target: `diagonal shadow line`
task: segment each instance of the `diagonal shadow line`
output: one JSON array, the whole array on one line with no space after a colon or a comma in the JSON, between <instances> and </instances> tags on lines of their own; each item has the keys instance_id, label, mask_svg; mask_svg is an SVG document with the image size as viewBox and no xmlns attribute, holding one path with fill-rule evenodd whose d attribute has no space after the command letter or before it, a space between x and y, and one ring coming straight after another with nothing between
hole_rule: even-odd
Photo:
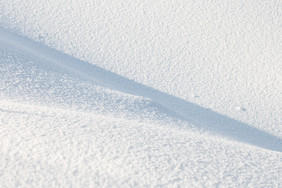
<instances>
[{"instance_id":1,"label":"diagonal shadow line","mask_svg":"<svg viewBox=\"0 0 282 188\"><path fill-rule=\"evenodd\" d=\"M80 60L39 43L14 33L0 26L0 45L2 45L6 48L16 49L32 57L42 58L50 62L50 64L45 66L51 69L58 70L63 70L70 74L92 83L125 93L144 97L148 98L174 112L170 115L193 124L198 127L211 132L214 132L229 138L252 145L274 151L282 152L282 139L239 121L192 103L179 98L157 90L121 76L84 61Z\"/></svg>"}]
</instances>

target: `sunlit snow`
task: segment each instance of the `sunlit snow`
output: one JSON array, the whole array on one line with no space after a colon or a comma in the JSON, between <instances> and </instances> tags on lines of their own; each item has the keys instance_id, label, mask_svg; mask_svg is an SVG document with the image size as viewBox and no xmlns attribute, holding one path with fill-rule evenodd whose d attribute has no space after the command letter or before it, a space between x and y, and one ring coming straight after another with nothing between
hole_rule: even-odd
<instances>
[{"instance_id":1,"label":"sunlit snow","mask_svg":"<svg viewBox=\"0 0 282 188\"><path fill-rule=\"evenodd\" d=\"M279 1L232 0L200 1L183 0L161 1L121 1L116 0L94 1L88 0L54 1L11 0L0 2L0 187L282 187L282 56L281 33L282 7Z\"/></svg>"}]
</instances>

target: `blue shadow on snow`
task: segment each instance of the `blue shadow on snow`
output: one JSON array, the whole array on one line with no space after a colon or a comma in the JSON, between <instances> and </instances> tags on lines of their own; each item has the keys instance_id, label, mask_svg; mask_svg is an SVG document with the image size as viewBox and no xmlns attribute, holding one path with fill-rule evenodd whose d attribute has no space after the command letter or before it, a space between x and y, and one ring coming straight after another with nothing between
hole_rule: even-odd
<instances>
[{"instance_id":1,"label":"blue shadow on snow","mask_svg":"<svg viewBox=\"0 0 282 188\"><path fill-rule=\"evenodd\" d=\"M270 150L282 152L282 139L244 123L233 119L226 116L192 103L144 85L116 74L84 61L75 58L24 37L7 30L0 26L0 44L7 46L9 48L17 49L35 57L42 58L50 62L50 68L62 68L68 73L86 81L125 93L145 97L175 112L174 117L193 124L198 127L238 141Z\"/></svg>"}]
</instances>

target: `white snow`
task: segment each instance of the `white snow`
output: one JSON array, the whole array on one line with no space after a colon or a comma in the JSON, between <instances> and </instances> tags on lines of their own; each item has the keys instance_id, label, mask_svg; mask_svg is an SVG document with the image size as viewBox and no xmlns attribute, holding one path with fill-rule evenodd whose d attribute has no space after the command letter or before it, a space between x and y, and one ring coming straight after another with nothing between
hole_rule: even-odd
<instances>
[{"instance_id":1,"label":"white snow","mask_svg":"<svg viewBox=\"0 0 282 188\"><path fill-rule=\"evenodd\" d=\"M222 0L210 1L192 1L188 0L127 2L114 0L110 1L31 1L8 0L0 2L0 187L159 187L282 187L282 60L281 19L282 7L280 1L226 1Z\"/></svg>"}]
</instances>

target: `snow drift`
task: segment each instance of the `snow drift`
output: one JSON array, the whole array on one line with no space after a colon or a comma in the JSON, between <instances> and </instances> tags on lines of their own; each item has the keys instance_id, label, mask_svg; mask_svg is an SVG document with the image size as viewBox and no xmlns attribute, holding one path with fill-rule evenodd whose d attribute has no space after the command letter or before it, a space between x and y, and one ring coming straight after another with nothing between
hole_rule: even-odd
<instances>
[{"instance_id":1,"label":"snow drift","mask_svg":"<svg viewBox=\"0 0 282 188\"><path fill-rule=\"evenodd\" d=\"M269 186L273 187L281 185L281 153L282 149L281 124L281 52L279 25L281 18L278 2L215 1L211 2L175 1L170 2L156 1L131 2L113 1L94 2L90 1L52 2L12 1L0 3L0 138L0 185L4 187L33 186L81 186L169 186L236 187L240 186L259 187Z\"/></svg>"}]
</instances>

